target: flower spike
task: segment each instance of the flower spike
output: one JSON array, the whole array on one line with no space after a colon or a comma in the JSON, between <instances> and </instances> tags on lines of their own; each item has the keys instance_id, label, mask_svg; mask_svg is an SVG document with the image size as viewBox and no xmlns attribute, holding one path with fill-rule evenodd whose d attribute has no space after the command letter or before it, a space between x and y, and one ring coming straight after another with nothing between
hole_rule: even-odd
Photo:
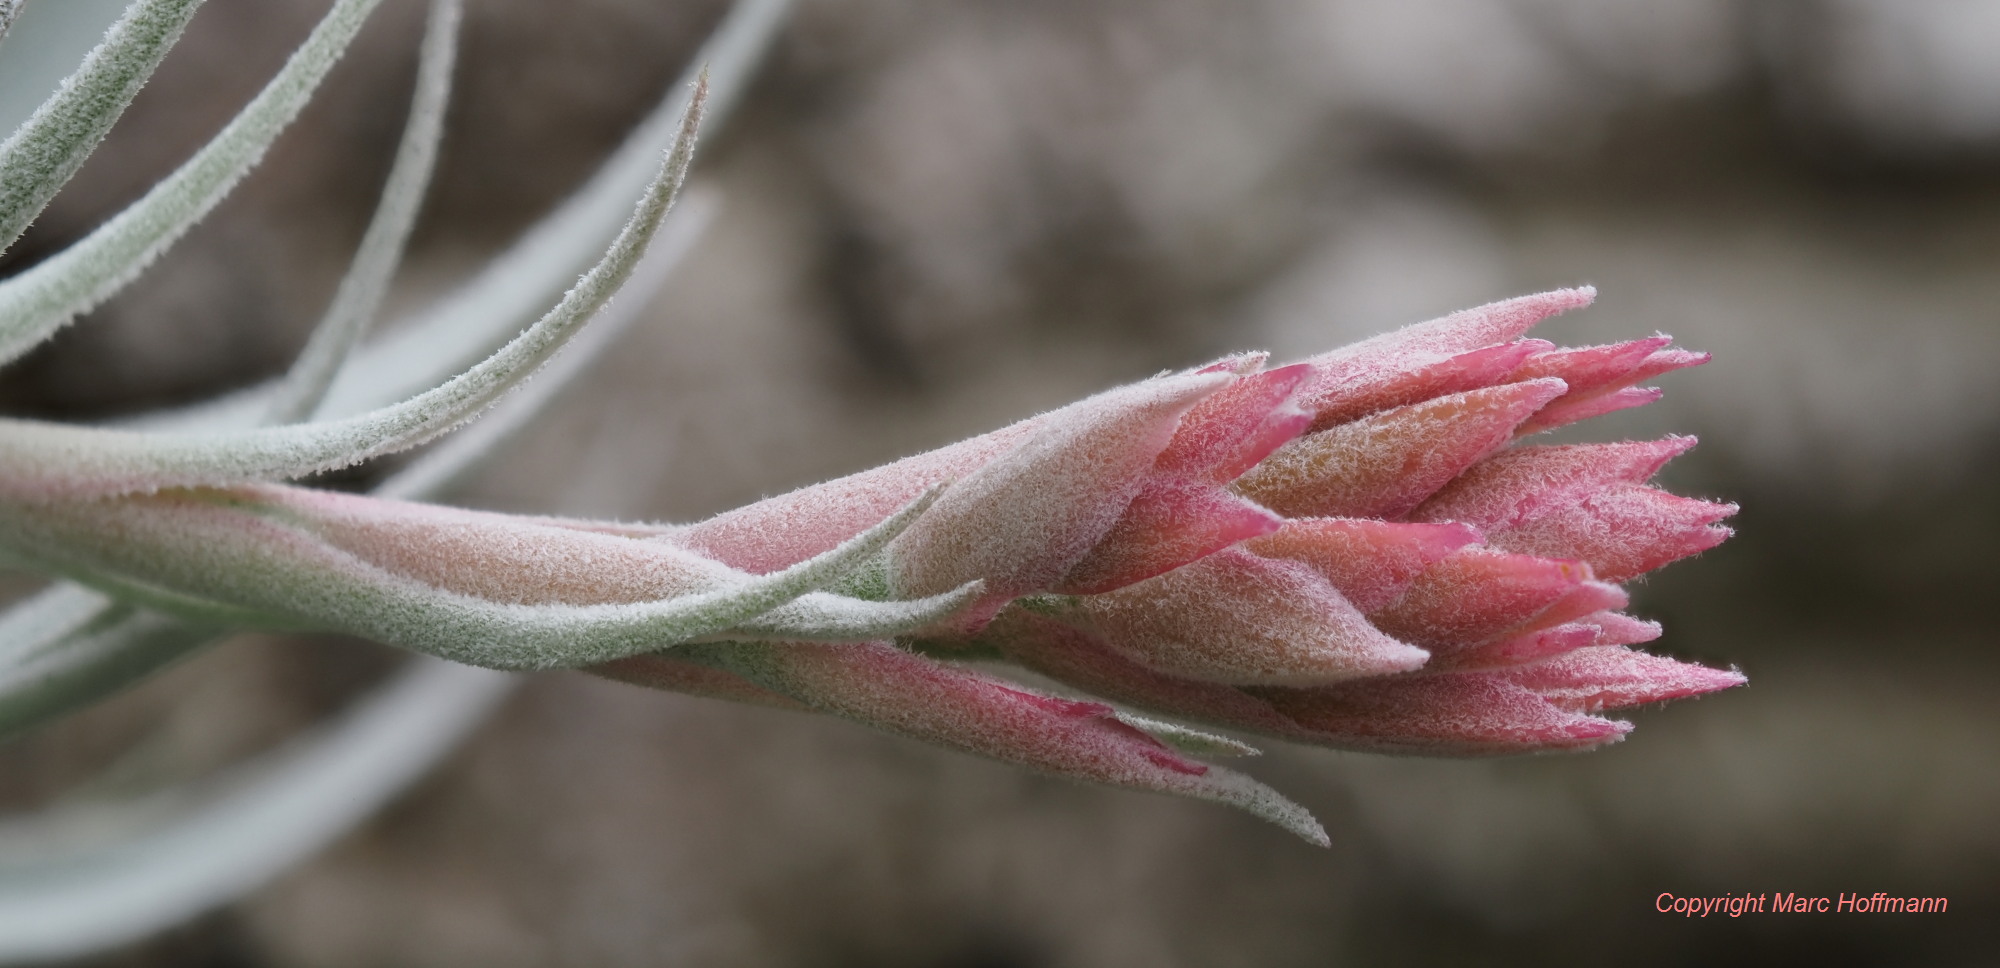
<instances>
[{"instance_id":1,"label":"flower spike","mask_svg":"<svg viewBox=\"0 0 2000 968\"><path fill-rule=\"evenodd\" d=\"M1618 740L1632 728L1598 711L1731 688L1742 676L1636 652L1660 628L1628 615L1621 582L1720 542L1731 506L1672 496L1646 482L1692 439L1557 446L1521 446L1521 435L1629 398L1632 382L1699 360L1655 338L1568 351L1522 336L1537 319L1588 303L1590 290L1568 290L1483 306L1286 367L1250 353L1120 388L961 443L680 527L510 517L263 484L174 487L104 472L103 458L35 425L0 425L0 450L58 468L0 474L0 550L108 593L209 621L341 629L466 662L509 668L576 666L649 687L841 716L914 738L1064 776L1233 804L1321 844L1325 834L1300 808L1241 775L1188 758L1247 750L1211 728L1350 750L1464 756L1591 748ZM957 663L995 660L1045 677L1083 697L1052 697Z\"/></svg>"},{"instance_id":2,"label":"flower spike","mask_svg":"<svg viewBox=\"0 0 2000 968\"><path fill-rule=\"evenodd\" d=\"M284 67L216 138L141 198L78 242L20 274L0 282L0 363L10 362L122 288L225 197L297 115L380 0L337 0ZM151 28L120 33L117 27L100 52L113 45L130 45L102 63L112 72L125 76L111 86L133 93L166 49L194 9L185 3L148 2L119 25ZM10 174L37 180L43 184L12 204L31 218L61 183L50 184L73 161L31 163ZM69 110L113 108L100 122L106 129L123 105L112 107L122 95L114 90L81 90L66 85L46 107L52 109L67 96L81 93L96 101L76 104ZM96 140L86 131L60 139L85 148ZM85 84L95 87L93 68L85 67ZM31 139L18 147L33 151Z\"/></svg>"},{"instance_id":3,"label":"flower spike","mask_svg":"<svg viewBox=\"0 0 2000 968\"><path fill-rule=\"evenodd\" d=\"M1692 439L1553 447L1516 445L1519 436L1652 397L1631 384L1707 358L1670 348L1664 336L1568 351L1522 336L1540 318L1589 304L1594 292L1578 288L1494 303L1275 370L1251 353L1109 393L990 434L664 533L661 539L756 572L780 567L852 531L859 516L948 475L972 482L890 547L891 585L909 594L976 575L991 582L972 622L939 624L902 637L933 658L999 659L1080 692L1187 723L1342 749L1463 756L1590 748L1620 739L1632 728L1595 711L1733 687L1743 677L1634 651L1660 634L1658 625L1628 616L1622 581L1720 542L1731 506L1672 496L1645 482ZM852 698L856 673L827 663L865 661L834 646L787 654L788 672L773 673L768 653L744 643L723 666L745 675L727 685L665 653L604 671L696 693L782 698L951 746L1024 762L1034 760L995 736L968 736L870 691L879 708ZM976 723L983 704L1059 708L965 684L950 700ZM880 648L872 661L918 678L954 675Z\"/></svg>"}]
</instances>

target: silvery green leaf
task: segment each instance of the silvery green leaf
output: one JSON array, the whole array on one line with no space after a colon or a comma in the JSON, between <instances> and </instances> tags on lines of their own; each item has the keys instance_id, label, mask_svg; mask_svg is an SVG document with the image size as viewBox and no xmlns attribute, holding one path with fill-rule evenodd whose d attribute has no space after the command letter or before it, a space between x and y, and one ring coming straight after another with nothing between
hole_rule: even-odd
<instances>
[{"instance_id":1,"label":"silvery green leaf","mask_svg":"<svg viewBox=\"0 0 2000 968\"><path fill-rule=\"evenodd\" d=\"M30 726L87 704L225 636L218 634L193 635L182 622L159 613L117 605L96 592L64 582L15 607L37 613L46 598L73 608L78 601L100 603L70 631L34 625L48 634L28 635L13 612L0 616L0 628L17 648L0 649L0 734ZM712 221L715 201L692 189L686 192L623 291L537 378L512 394L483 419L423 454L377 488L385 496L413 499L433 498L452 486L486 455L527 424L628 325ZM757 0L736 6L704 51L716 56L707 125L716 124L757 57L761 56L786 4ZM520 318L525 307L495 307L497 317ZM649 158L627 150L643 162Z\"/></svg>"},{"instance_id":2,"label":"silvery green leaf","mask_svg":"<svg viewBox=\"0 0 2000 968\"><path fill-rule=\"evenodd\" d=\"M0 962L70 958L126 943L191 918L248 892L343 834L428 770L481 720L510 687L513 677L421 658L341 718L213 781L139 802L75 807L0 824Z\"/></svg>"},{"instance_id":3,"label":"silvery green leaf","mask_svg":"<svg viewBox=\"0 0 2000 968\"><path fill-rule=\"evenodd\" d=\"M121 288L217 204L260 159L267 148L298 113L379 0L338 0L275 77L218 135L149 192L81 240L14 277L0 281L0 363L12 360Z\"/></svg>"},{"instance_id":4,"label":"silvery green leaf","mask_svg":"<svg viewBox=\"0 0 2000 968\"><path fill-rule=\"evenodd\" d=\"M491 356L443 384L394 405L351 417L285 426L209 432L148 432L96 427L78 427L19 420L0 420L0 493L77 496L144 492L164 487L220 484L298 476L337 468L422 443L466 421L549 359L616 291L632 271L673 202L691 160L704 88L698 84L676 141L626 225L598 262L537 322Z\"/></svg>"},{"instance_id":5,"label":"silvery green leaf","mask_svg":"<svg viewBox=\"0 0 2000 968\"><path fill-rule=\"evenodd\" d=\"M98 145L172 47L202 0L137 0L111 28L102 41L49 99L0 145L0 250L10 247ZM19 9L14 0L0 0L0 34L6 33Z\"/></svg>"},{"instance_id":6,"label":"silvery green leaf","mask_svg":"<svg viewBox=\"0 0 2000 968\"><path fill-rule=\"evenodd\" d=\"M101 699L223 635L218 630L107 599L104 595L66 582L30 598L0 616L0 737Z\"/></svg>"},{"instance_id":7,"label":"silvery green leaf","mask_svg":"<svg viewBox=\"0 0 2000 968\"><path fill-rule=\"evenodd\" d=\"M70 582L61 582L0 614L0 738L93 703L230 634L152 610L121 603ZM378 485L375 494L413 500L434 497L455 484L486 455L533 420L573 377L581 372L625 330L710 223L717 205L713 194L691 189L686 193L618 300L538 376L479 422L442 442Z\"/></svg>"},{"instance_id":8,"label":"silvery green leaf","mask_svg":"<svg viewBox=\"0 0 2000 968\"><path fill-rule=\"evenodd\" d=\"M453 591L375 565L314 531L349 519L323 516L320 524L304 519L315 511L282 489L187 492L156 496L21 503L0 498L0 549L30 566L105 590L117 597L202 621L244 626L338 631L469 664L507 670L586 666L723 633L876 562L877 554L937 499L941 485L831 551L770 575L749 575L667 545L618 539L641 556L639 582L668 577L686 591L653 599L589 604L527 604ZM854 622L934 621L968 601L977 590L959 588L937 598L905 603L854 603ZM538 542L563 537L509 522L490 525L481 540L510 540L523 568L542 550ZM436 513L351 499L345 508L374 516ZM482 527L476 514L458 513L436 519L447 528ZM602 574L628 584L636 580L609 563ZM352 540L378 540L349 528Z\"/></svg>"},{"instance_id":9,"label":"silvery green leaf","mask_svg":"<svg viewBox=\"0 0 2000 968\"><path fill-rule=\"evenodd\" d=\"M1119 711L1115 715L1118 720L1143 732L1180 751L1196 755L1211 756L1260 756L1262 751L1255 747L1232 738L1129 712Z\"/></svg>"},{"instance_id":10,"label":"silvery green leaf","mask_svg":"<svg viewBox=\"0 0 2000 968\"><path fill-rule=\"evenodd\" d=\"M481 359L536 318L534 314L586 268L629 216L631 199L641 194L679 128L698 69L691 67L583 186L474 275L426 311L365 344L336 376L321 414L351 414L373 409L424 391ZM695 55L692 64L709 64L709 126L727 116L788 13L792 0L740 0ZM136 421L134 427L253 426L268 409L269 384L197 406Z\"/></svg>"},{"instance_id":11,"label":"silvery green leaf","mask_svg":"<svg viewBox=\"0 0 2000 968\"><path fill-rule=\"evenodd\" d=\"M9 32L18 13L23 0L0 0L0 40L4 40L5 36Z\"/></svg>"},{"instance_id":12,"label":"silvery green leaf","mask_svg":"<svg viewBox=\"0 0 2000 968\"><path fill-rule=\"evenodd\" d=\"M698 184L688 187L619 295L579 334L573 337L564 351L482 417L440 441L380 483L370 492L381 497L416 500L431 499L456 487L491 454L542 413L546 406L592 365L643 313L677 265L687 256L712 223L721 202L715 191Z\"/></svg>"},{"instance_id":13,"label":"silvery green leaf","mask_svg":"<svg viewBox=\"0 0 2000 968\"><path fill-rule=\"evenodd\" d=\"M946 593L921 599L883 602L824 593L812 593L738 624L725 633L731 637L812 641L847 642L890 638L941 622L973 603L984 587L976 580Z\"/></svg>"},{"instance_id":14,"label":"silvery green leaf","mask_svg":"<svg viewBox=\"0 0 2000 968\"><path fill-rule=\"evenodd\" d=\"M25 123L77 68L84 58L101 43L109 30L127 11L132 0L60 0L52 3L23 1L16 6L18 17L9 32L0 39L0 132L11 132Z\"/></svg>"},{"instance_id":15,"label":"silvery green leaf","mask_svg":"<svg viewBox=\"0 0 2000 968\"><path fill-rule=\"evenodd\" d=\"M423 772L477 722L510 680L462 667L426 662L412 669L336 725L273 756L235 770L212 786L219 794L184 804L178 795L122 813L158 822L126 827L133 836L108 841L98 834L32 869L0 864L0 959L59 957L99 950L161 929L239 896L334 838ZM91 642L120 643L104 650L100 673L189 629L158 615L97 603L93 592L58 587L38 598L43 619L69 618L70 624L41 640L59 647L40 656L66 655ZM738 5L701 57L716 65L718 110L730 102L788 4L755 0ZM626 153L631 180L596 212L607 226L594 238L573 244L574 261L544 272L559 281L573 273L617 226L627 199L643 184L663 137L657 132L653 146ZM518 306L459 304L485 320L456 319L461 329L484 322L487 347L518 327L527 303L545 297L536 291ZM399 490L412 496L448 482L475 447L438 453L443 470L426 474L420 457ZM77 818L65 810L15 827L16 838L0 834L0 843L51 844L46 832ZM469 361L462 355L430 362L434 375L409 385L430 386ZM509 404L539 406L557 383L547 378ZM404 395L380 391L374 400L349 409L363 409ZM496 422L481 435L495 439L507 429ZM662 109L669 123L681 111ZM85 628L98 638L78 638Z\"/></svg>"},{"instance_id":16,"label":"silvery green leaf","mask_svg":"<svg viewBox=\"0 0 2000 968\"><path fill-rule=\"evenodd\" d=\"M330 304L299 357L279 385L265 422L282 425L313 415L333 378L374 318L400 261L435 166L450 89L462 11L462 0L434 0L420 55L415 91L398 150L375 213Z\"/></svg>"}]
</instances>

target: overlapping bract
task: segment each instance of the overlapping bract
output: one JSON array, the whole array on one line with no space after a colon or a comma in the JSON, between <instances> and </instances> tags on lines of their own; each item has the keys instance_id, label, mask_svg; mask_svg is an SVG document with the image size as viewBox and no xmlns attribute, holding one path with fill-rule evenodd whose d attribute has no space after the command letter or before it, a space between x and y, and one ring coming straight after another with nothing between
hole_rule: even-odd
<instances>
[{"instance_id":1,"label":"overlapping bract","mask_svg":"<svg viewBox=\"0 0 2000 968\"><path fill-rule=\"evenodd\" d=\"M1592 300L1588 289L1551 292L1476 308L1274 370L1252 355L1131 385L950 447L755 504L662 537L751 572L778 569L828 548L923 487L957 478L947 495L889 546L885 581L896 594L928 594L977 578L987 590L973 610L903 641L923 657L887 646L726 646L641 657L606 672L667 688L820 709L936 742L1085 778L1229 800L1181 779L1200 771L1157 738L1125 728L1106 705L1033 698L948 660L1004 660L1101 699L1201 724L1346 749L1462 756L1589 747L1618 739L1631 728L1598 712L1729 688L1743 676L1636 652L1660 627L1628 615L1620 582L1722 542L1734 507L1670 495L1645 482L1693 439L1559 446L1519 444L1520 437L1657 398L1637 383L1708 357L1668 348L1665 336L1574 350L1520 337L1538 321ZM1261 811L1310 837L1315 832L1274 808Z\"/></svg>"}]
</instances>

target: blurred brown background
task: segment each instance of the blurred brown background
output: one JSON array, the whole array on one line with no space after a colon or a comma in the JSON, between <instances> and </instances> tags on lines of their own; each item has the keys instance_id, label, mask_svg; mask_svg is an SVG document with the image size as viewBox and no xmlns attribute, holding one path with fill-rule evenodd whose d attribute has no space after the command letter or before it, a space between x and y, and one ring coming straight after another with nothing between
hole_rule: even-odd
<instances>
[{"instance_id":1,"label":"blurred brown background","mask_svg":"<svg viewBox=\"0 0 2000 968\"><path fill-rule=\"evenodd\" d=\"M1240 347L1298 356L1455 308L1557 285L1598 284L1599 306L1536 334L1595 343L1665 331L1717 361L1665 379L1662 404L1583 427L1589 439L1696 432L1705 443L1666 472L1676 490L1741 502L1736 540L1636 587L1636 612L1666 622L1665 652L1747 671L1748 689L1638 715L1632 740L1596 754L1476 762L1414 761L1279 747L1249 769L1314 809L1335 838L1326 852L1225 809L1042 779L832 722L641 691L565 673L538 677L446 767L365 828L242 903L99 966L1302 966L1417 963L1992 964L2000 919L2000 666L1991 616L2000 505L2000 0L1432 0L1106 0L1102 2L807 0L729 131L705 142L698 177L724 191L722 219L637 332L464 500L499 509L687 519L985 429L1107 386ZM395 0L255 177L133 290L0 377L0 409L80 420L195 398L277 372L321 309L363 224L402 119L422 5ZM445 158L399 302L415 307L561 197L654 101L723 8L718 2L473 0ZM395 657L369 643L244 638L77 719L0 747L0 803L25 810L85 781L112 789L196 773L268 745L377 678ZM320 1L212 0L112 140L0 268L29 265L122 205L236 111L325 7ZM1949 915L1674 917L1652 909L1659 892L1947 895Z\"/></svg>"}]
</instances>

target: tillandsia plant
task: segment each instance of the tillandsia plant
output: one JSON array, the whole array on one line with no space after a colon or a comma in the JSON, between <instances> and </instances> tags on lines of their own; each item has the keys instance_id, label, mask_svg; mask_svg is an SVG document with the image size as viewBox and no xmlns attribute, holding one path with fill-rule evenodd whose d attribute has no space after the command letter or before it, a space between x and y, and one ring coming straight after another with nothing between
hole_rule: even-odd
<instances>
[{"instance_id":1,"label":"tillandsia plant","mask_svg":"<svg viewBox=\"0 0 2000 968\"><path fill-rule=\"evenodd\" d=\"M73 426L0 418L0 561L72 582L5 616L0 711L14 729L88 702L230 629L335 630L489 670L581 669L654 688L832 714L1048 773L1235 804L1322 845L1327 835L1303 809L1241 773L1197 759L1255 752L1221 730L1346 749L1462 756L1582 748L1617 740L1631 727L1598 712L1729 688L1743 677L1635 651L1660 628L1628 615L1620 583L1724 540L1731 506L1668 495L1645 482L1693 440L1554 446L1521 442L1540 432L1656 398L1642 381L1707 359L1656 338L1569 350L1523 336L1539 320L1589 303L1588 288L1493 303L1282 367L1248 353L1121 387L980 437L688 525L643 525L489 513L405 500L434 492L464 460L440 449L374 494L336 493L282 482L422 444L471 419L552 358L637 270L677 199L709 90L705 81L629 148L620 172L670 140L651 181L621 176L637 206L579 279L530 325L469 366L457 362L489 332L506 332L533 294L449 303L433 320L453 348L402 374L387 350L351 353L394 269L434 152L458 8L436 3L405 144L356 264L299 364L279 385L218 409L131 427ZM17 357L129 280L217 201L294 114L376 0L339 0L284 71L222 134L145 198L63 252L0 284L0 362ZM75 75L0 150L0 229L17 236L108 128L193 12L195 0L137 0ZM780 12L776 3L743 4L710 43L722 89L734 89ZM553 220L570 240L517 249L564 272L622 182L606 175ZM1058 695L1005 676L1020 669L1058 684Z\"/></svg>"}]
</instances>

